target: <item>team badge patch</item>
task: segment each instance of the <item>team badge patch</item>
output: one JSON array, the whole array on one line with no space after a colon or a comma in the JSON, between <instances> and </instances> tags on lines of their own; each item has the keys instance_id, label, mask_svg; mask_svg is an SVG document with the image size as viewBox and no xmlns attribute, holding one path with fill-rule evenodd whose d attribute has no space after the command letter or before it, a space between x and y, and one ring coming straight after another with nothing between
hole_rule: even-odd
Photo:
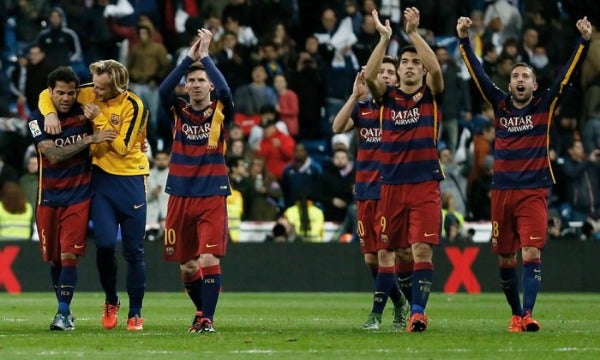
<instances>
[{"instance_id":1,"label":"team badge patch","mask_svg":"<svg viewBox=\"0 0 600 360\"><path fill-rule=\"evenodd\" d=\"M42 134L42 133L37 120L32 120L34 121L30 121L28 125L31 133L33 137L36 137Z\"/></svg>"},{"instance_id":2,"label":"team badge patch","mask_svg":"<svg viewBox=\"0 0 600 360\"><path fill-rule=\"evenodd\" d=\"M203 115L205 118L211 116L213 112L213 109L209 107L208 109L204 111Z\"/></svg>"},{"instance_id":3,"label":"team badge patch","mask_svg":"<svg viewBox=\"0 0 600 360\"><path fill-rule=\"evenodd\" d=\"M423 94L420 92L416 94L412 97L412 99L415 103L420 101L419 100L423 97Z\"/></svg>"},{"instance_id":4,"label":"team badge patch","mask_svg":"<svg viewBox=\"0 0 600 360\"><path fill-rule=\"evenodd\" d=\"M119 116L116 114L111 114L111 123L114 125L118 125L119 123Z\"/></svg>"}]
</instances>

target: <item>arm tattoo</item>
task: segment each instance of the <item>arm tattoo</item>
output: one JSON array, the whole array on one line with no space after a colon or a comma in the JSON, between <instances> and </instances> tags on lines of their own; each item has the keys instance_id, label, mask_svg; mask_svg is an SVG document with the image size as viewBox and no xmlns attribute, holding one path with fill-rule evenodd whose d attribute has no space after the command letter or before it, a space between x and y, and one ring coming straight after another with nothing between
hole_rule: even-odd
<instances>
[{"instance_id":1,"label":"arm tattoo","mask_svg":"<svg viewBox=\"0 0 600 360\"><path fill-rule=\"evenodd\" d=\"M73 144L61 147L56 146L53 140L47 140L43 141L38 144L38 150L49 160L53 163L57 163L63 161L72 157L80 152L85 149L89 147L91 138L93 135L83 137L80 141ZM90 141L86 139L90 137Z\"/></svg>"}]
</instances>

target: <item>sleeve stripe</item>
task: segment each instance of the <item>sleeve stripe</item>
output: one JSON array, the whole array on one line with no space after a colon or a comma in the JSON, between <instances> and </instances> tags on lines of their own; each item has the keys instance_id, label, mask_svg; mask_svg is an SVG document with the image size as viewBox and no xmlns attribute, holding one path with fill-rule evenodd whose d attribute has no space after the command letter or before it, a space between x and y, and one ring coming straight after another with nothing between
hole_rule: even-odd
<instances>
[{"instance_id":1,"label":"sleeve stripe","mask_svg":"<svg viewBox=\"0 0 600 360\"><path fill-rule=\"evenodd\" d=\"M561 94L564 88L569 82L571 78L573 72L577 66L579 62L583 52L585 48L584 45L580 44L577 49L576 54L575 54L571 63L566 73L564 78L561 82L559 92Z\"/></svg>"},{"instance_id":2,"label":"sleeve stripe","mask_svg":"<svg viewBox=\"0 0 600 360\"><path fill-rule=\"evenodd\" d=\"M468 70L480 93L484 99L488 104L492 105L488 98L485 95L480 84L479 80L476 76L469 58L467 56L463 45L460 45L460 51L465 64L466 65Z\"/></svg>"},{"instance_id":3,"label":"sleeve stripe","mask_svg":"<svg viewBox=\"0 0 600 360\"><path fill-rule=\"evenodd\" d=\"M126 147L128 147L132 137L132 134L135 128L138 121L143 121L141 120L139 104L131 97L127 97L128 101L130 101L134 110L133 117L128 129L127 128L127 133L125 138L124 141Z\"/></svg>"}]
</instances>

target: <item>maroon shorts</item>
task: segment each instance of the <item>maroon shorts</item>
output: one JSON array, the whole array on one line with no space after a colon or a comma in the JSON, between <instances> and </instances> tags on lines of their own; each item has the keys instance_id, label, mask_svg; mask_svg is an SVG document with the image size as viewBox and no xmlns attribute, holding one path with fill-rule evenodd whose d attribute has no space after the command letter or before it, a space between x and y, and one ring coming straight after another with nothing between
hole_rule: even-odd
<instances>
[{"instance_id":1,"label":"maroon shorts","mask_svg":"<svg viewBox=\"0 0 600 360\"><path fill-rule=\"evenodd\" d=\"M357 232L359 237L362 254L377 253L377 243L379 238L381 226L381 209L379 205L380 203L378 199L371 200L364 200L356 201L357 211Z\"/></svg>"},{"instance_id":2,"label":"maroon shorts","mask_svg":"<svg viewBox=\"0 0 600 360\"><path fill-rule=\"evenodd\" d=\"M491 195L492 247L495 253L502 254L511 254L517 252L521 247L528 246L542 249L546 243L547 225L547 200L548 190L544 188L536 189L492 190Z\"/></svg>"},{"instance_id":3,"label":"maroon shorts","mask_svg":"<svg viewBox=\"0 0 600 360\"><path fill-rule=\"evenodd\" d=\"M165 228L164 247L164 257L166 261L175 261L183 263L196 258L201 254L212 254L218 257L223 257L226 251L227 243L228 222L225 196L195 197L183 197L171 195L169 198Z\"/></svg>"},{"instance_id":4,"label":"maroon shorts","mask_svg":"<svg viewBox=\"0 0 600 360\"><path fill-rule=\"evenodd\" d=\"M380 205L382 209L381 228L381 235L378 244L378 249L394 250L400 248L407 248L411 244L421 242L435 245L439 244L441 225L441 203L439 187L439 181L428 181L423 183L395 185L382 185Z\"/></svg>"},{"instance_id":5,"label":"maroon shorts","mask_svg":"<svg viewBox=\"0 0 600 360\"><path fill-rule=\"evenodd\" d=\"M86 201L65 207L54 207L38 205L36 209L36 223L40 241L40 247L44 261L59 264L61 260L61 253L71 253L80 256L85 255L86 245L86 237L89 219L90 207L90 199Z\"/></svg>"}]
</instances>

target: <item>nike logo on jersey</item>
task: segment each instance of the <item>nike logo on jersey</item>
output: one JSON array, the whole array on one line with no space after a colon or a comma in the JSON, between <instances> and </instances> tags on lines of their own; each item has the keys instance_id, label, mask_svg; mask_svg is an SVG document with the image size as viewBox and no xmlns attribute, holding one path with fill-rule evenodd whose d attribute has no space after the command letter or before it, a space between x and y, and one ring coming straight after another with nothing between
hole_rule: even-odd
<instances>
[{"instance_id":1,"label":"nike logo on jersey","mask_svg":"<svg viewBox=\"0 0 600 360\"><path fill-rule=\"evenodd\" d=\"M435 236L437 234L435 233L424 233L424 236L427 237Z\"/></svg>"},{"instance_id":2,"label":"nike logo on jersey","mask_svg":"<svg viewBox=\"0 0 600 360\"><path fill-rule=\"evenodd\" d=\"M530 240L538 240L542 238L541 236L530 236Z\"/></svg>"},{"instance_id":3,"label":"nike logo on jersey","mask_svg":"<svg viewBox=\"0 0 600 360\"><path fill-rule=\"evenodd\" d=\"M360 113L361 116L365 116L370 114L370 111L365 111Z\"/></svg>"},{"instance_id":4,"label":"nike logo on jersey","mask_svg":"<svg viewBox=\"0 0 600 360\"><path fill-rule=\"evenodd\" d=\"M207 243L206 248L212 248L217 246L219 244L208 244Z\"/></svg>"},{"instance_id":5,"label":"nike logo on jersey","mask_svg":"<svg viewBox=\"0 0 600 360\"><path fill-rule=\"evenodd\" d=\"M84 245L80 245L77 244L75 245L74 246L75 249L80 249L84 247Z\"/></svg>"},{"instance_id":6,"label":"nike logo on jersey","mask_svg":"<svg viewBox=\"0 0 600 360\"><path fill-rule=\"evenodd\" d=\"M136 205L134 203L133 208L136 210L144 206L143 202L142 204Z\"/></svg>"}]
</instances>

